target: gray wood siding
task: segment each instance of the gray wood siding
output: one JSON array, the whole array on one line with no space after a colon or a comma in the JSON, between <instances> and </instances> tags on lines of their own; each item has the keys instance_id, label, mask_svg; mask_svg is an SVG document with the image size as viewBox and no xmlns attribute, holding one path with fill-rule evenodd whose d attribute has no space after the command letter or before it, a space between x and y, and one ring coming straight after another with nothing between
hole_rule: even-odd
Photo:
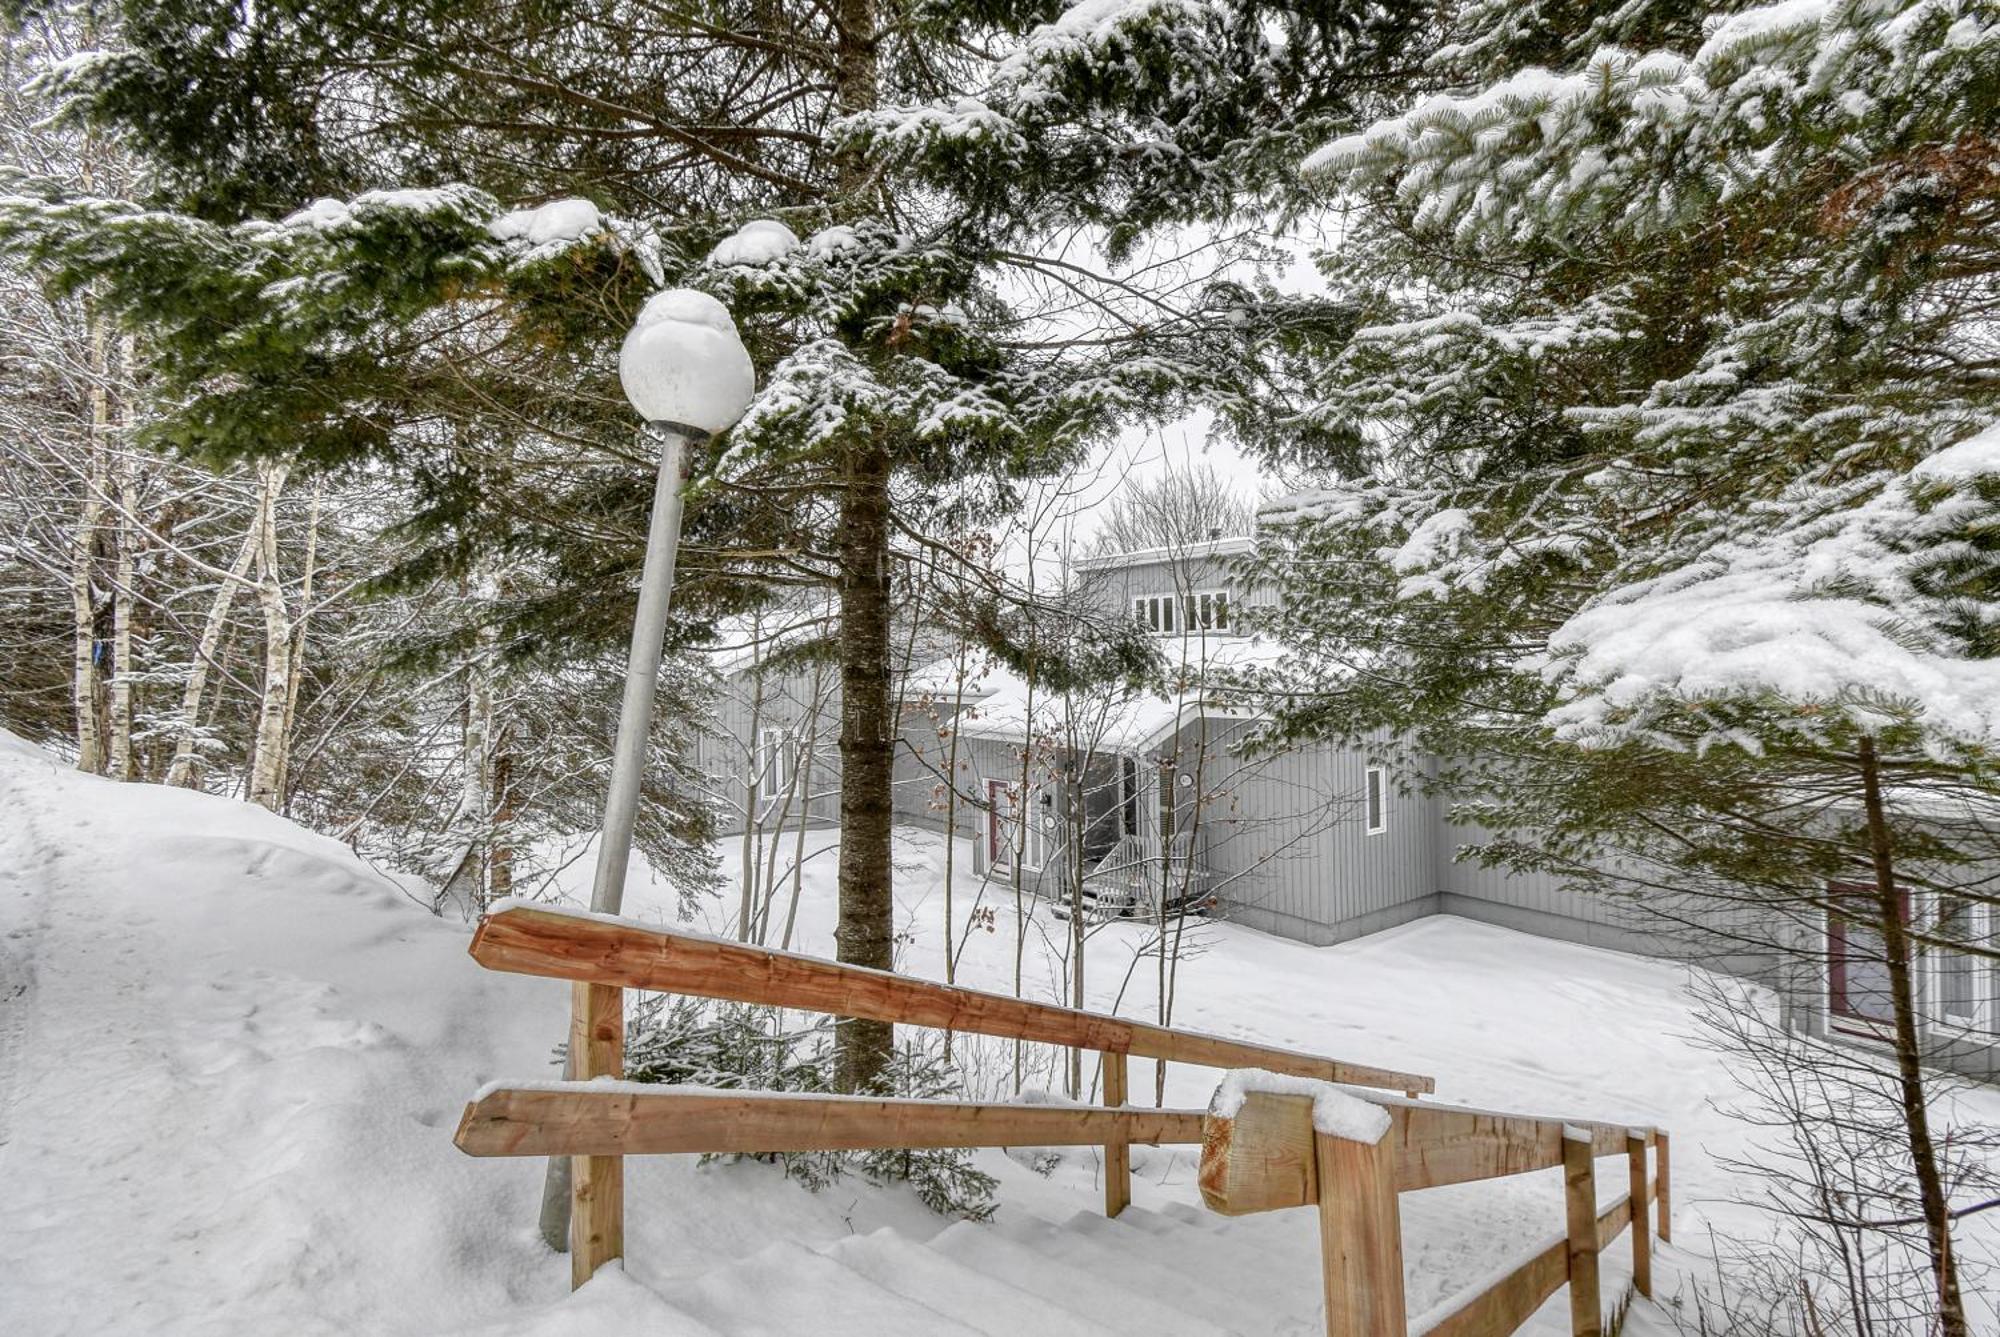
<instances>
[{"instance_id":1,"label":"gray wood siding","mask_svg":"<svg viewBox=\"0 0 2000 1337\"><path fill-rule=\"evenodd\" d=\"M700 737L696 750L697 763L719 807L719 829L724 835L741 831L755 762L754 731L768 728L784 729L793 740L791 763L796 764L799 746L811 743L810 793L804 792L804 782L786 809L782 788L776 798L788 824L795 825L802 811L812 824L838 820L841 766L838 751L840 696L834 670L829 666L816 723L814 717L815 671L811 669L761 672L748 668L725 677L715 702L712 720ZM766 824L776 825L775 810Z\"/></svg>"},{"instance_id":2,"label":"gray wood siding","mask_svg":"<svg viewBox=\"0 0 2000 1337\"><path fill-rule=\"evenodd\" d=\"M1427 912L1437 896L1433 802L1420 794L1398 792L1391 769L1384 794L1385 831L1367 832L1364 795L1368 755L1364 750L1315 745L1266 756L1243 757L1236 747L1249 725L1211 722L1210 759L1202 788L1209 796L1203 818L1206 854L1225 913L1259 927L1324 943ZM1193 752L1187 730L1182 732L1183 751Z\"/></svg>"},{"instance_id":3,"label":"gray wood siding","mask_svg":"<svg viewBox=\"0 0 2000 1337\"><path fill-rule=\"evenodd\" d=\"M1436 859L1442 878L1441 890L1450 895L1598 924L1622 923L1619 907L1603 897L1566 890L1559 876L1543 873L1519 873L1500 868L1486 868L1474 860L1457 858L1460 851L1491 838L1482 828L1439 820L1437 825L1438 839Z\"/></svg>"}]
</instances>

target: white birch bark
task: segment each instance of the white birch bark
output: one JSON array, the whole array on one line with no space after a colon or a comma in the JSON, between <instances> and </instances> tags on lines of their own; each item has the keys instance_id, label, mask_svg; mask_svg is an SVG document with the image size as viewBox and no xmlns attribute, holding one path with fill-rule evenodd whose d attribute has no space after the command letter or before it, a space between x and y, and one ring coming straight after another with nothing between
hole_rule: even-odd
<instances>
[{"instance_id":1,"label":"white birch bark","mask_svg":"<svg viewBox=\"0 0 2000 1337\"><path fill-rule=\"evenodd\" d=\"M109 740L107 773L114 778L128 781L135 778L132 735L134 708L133 656L135 603L134 590L137 577L136 550L141 537L134 521L137 510L137 490L134 461L121 443L112 453L112 468L118 500L118 512L111 530L116 552L113 597L113 627L108 730Z\"/></svg>"},{"instance_id":2,"label":"white birch bark","mask_svg":"<svg viewBox=\"0 0 2000 1337\"><path fill-rule=\"evenodd\" d=\"M89 393L90 419L85 488L72 546L71 577L73 628L73 697L78 753L78 768L87 773L102 773L105 768L102 727L98 703L100 680L95 651L95 569L97 542L108 483L108 453L104 438L109 409L105 380L106 334L94 316L90 339L90 360L94 381Z\"/></svg>"},{"instance_id":3,"label":"white birch bark","mask_svg":"<svg viewBox=\"0 0 2000 1337\"><path fill-rule=\"evenodd\" d=\"M265 667L249 786L250 800L275 812L282 810L288 733L288 705L291 695L292 657L291 622L280 577L278 556L277 503L289 470L285 464L261 465L258 504L257 598L265 621Z\"/></svg>"},{"instance_id":4,"label":"white birch bark","mask_svg":"<svg viewBox=\"0 0 2000 1337\"><path fill-rule=\"evenodd\" d=\"M226 577L219 584L206 616L177 715L177 744L165 781L169 786L199 788L198 751L197 743L207 681L219 651L238 583L242 583L258 547L261 534L261 508L246 532Z\"/></svg>"}]
</instances>

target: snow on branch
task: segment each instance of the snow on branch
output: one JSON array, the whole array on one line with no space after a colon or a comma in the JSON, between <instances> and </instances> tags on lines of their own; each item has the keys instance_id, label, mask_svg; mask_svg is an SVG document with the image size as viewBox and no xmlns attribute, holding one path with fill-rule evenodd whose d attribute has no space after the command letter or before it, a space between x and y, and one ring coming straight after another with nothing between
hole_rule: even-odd
<instances>
[{"instance_id":1,"label":"snow on branch","mask_svg":"<svg viewBox=\"0 0 2000 1337\"><path fill-rule=\"evenodd\" d=\"M1705 703L1766 701L1779 706L1790 727L1809 732L1839 719L1867 728L1911 718L1939 741L1984 745L2000 735L2000 660L1980 656L2000 618L1989 590L1995 566L1989 536L2000 515L2000 423L1895 474L1878 473L1852 483L1805 483L1753 516L1749 527L1670 571L1620 585L1582 608L1550 638L1551 658L1543 673L1566 698L1547 718L1560 736L1589 745L1643 737L1670 744ZM1695 739L1755 746L1732 730Z\"/></svg>"}]
</instances>

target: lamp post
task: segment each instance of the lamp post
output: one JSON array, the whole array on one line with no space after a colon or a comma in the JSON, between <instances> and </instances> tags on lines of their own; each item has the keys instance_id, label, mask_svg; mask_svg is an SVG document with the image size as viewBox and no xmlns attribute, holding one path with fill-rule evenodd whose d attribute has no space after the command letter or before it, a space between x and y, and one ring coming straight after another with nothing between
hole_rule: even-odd
<instances>
[{"instance_id":1,"label":"lamp post","mask_svg":"<svg viewBox=\"0 0 2000 1337\"><path fill-rule=\"evenodd\" d=\"M740 419L754 391L754 369L726 308L713 297L686 288L659 293L647 302L620 349L621 386L661 452L592 890L591 910L614 915L622 908L678 547L687 449ZM542 1217L543 1235L554 1248L568 1235L573 1285L582 1285L604 1262L622 1256L622 1159L615 1157L552 1158ZM622 1076L623 1024L622 991L613 985L574 984L566 1075L573 1080Z\"/></svg>"}]
</instances>

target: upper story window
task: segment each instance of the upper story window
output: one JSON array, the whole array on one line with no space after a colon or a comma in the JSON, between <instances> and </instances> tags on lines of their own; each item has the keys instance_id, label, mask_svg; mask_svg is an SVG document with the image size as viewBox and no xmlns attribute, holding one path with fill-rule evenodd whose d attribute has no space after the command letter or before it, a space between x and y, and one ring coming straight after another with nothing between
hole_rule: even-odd
<instances>
[{"instance_id":1,"label":"upper story window","mask_svg":"<svg viewBox=\"0 0 2000 1337\"><path fill-rule=\"evenodd\" d=\"M1166 635L1184 632L1227 632L1231 630L1230 596L1225 590L1203 590L1182 595L1174 594L1137 596L1131 601L1135 620L1155 634Z\"/></svg>"}]
</instances>

